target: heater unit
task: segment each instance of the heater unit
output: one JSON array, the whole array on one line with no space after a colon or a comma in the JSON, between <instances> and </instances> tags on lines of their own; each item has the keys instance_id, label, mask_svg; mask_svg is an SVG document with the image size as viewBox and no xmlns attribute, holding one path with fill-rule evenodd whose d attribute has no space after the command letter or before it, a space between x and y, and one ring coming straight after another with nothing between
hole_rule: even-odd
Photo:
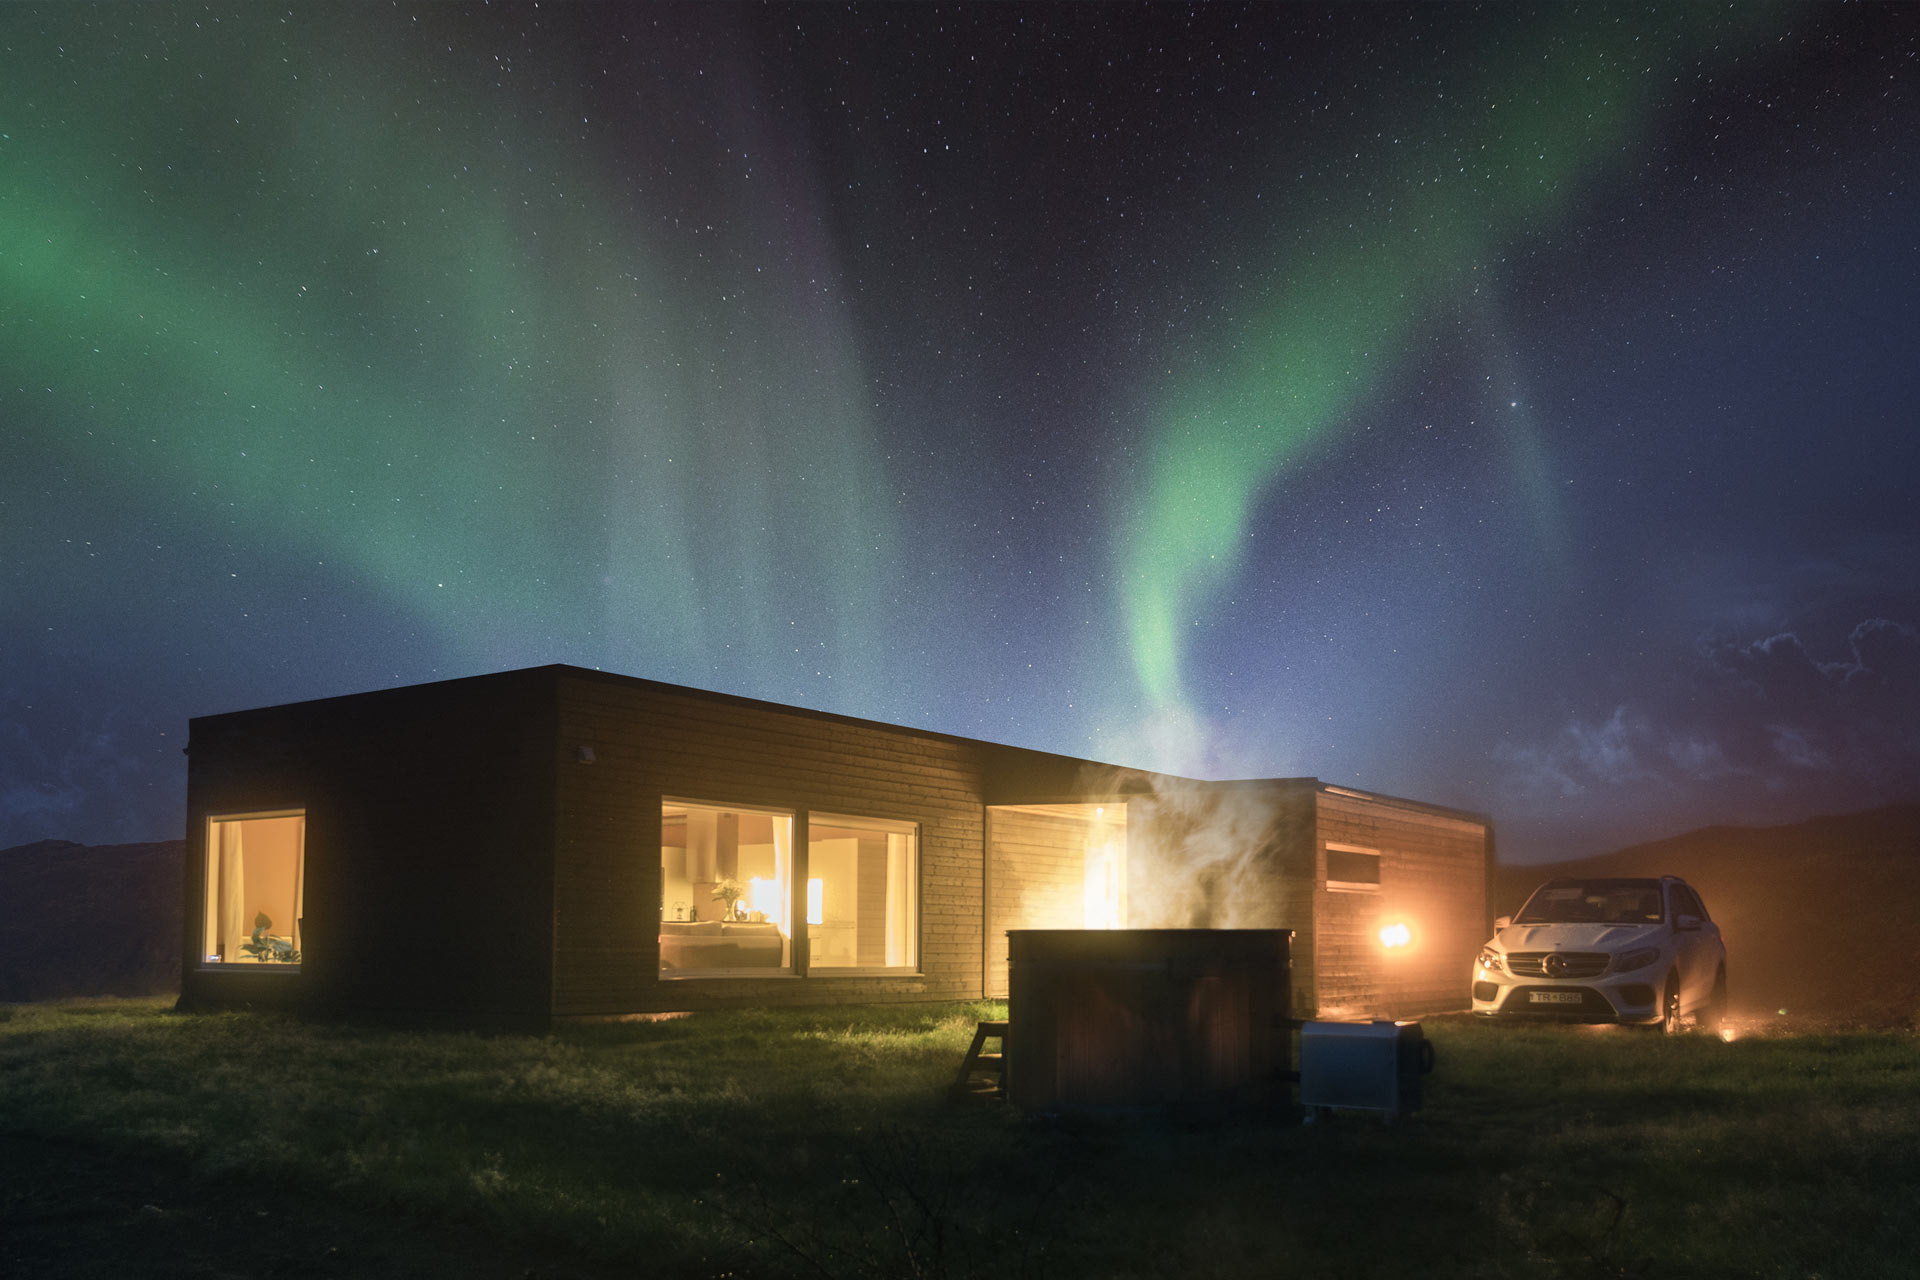
<instances>
[{"instance_id":1,"label":"heater unit","mask_svg":"<svg viewBox=\"0 0 1920 1280\"><path fill-rule=\"evenodd\" d=\"M1377 1110L1392 1118L1418 1109L1422 1103L1422 1077L1432 1070L1435 1055L1418 1022L1390 1021L1351 1023L1312 1021L1302 1025L1299 1043L1299 1099L1308 1120L1336 1108Z\"/></svg>"}]
</instances>

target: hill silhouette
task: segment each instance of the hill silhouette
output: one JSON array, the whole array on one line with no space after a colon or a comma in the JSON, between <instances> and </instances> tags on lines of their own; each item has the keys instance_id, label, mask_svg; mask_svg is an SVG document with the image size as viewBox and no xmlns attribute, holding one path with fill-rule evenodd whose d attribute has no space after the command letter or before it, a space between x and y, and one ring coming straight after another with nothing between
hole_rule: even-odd
<instances>
[{"instance_id":1,"label":"hill silhouette","mask_svg":"<svg viewBox=\"0 0 1920 1280\"><path fill-rule=\"evenodd\" d=\"M1731 1005L1738 1014L1775 1014L1779 1010L1820 1018L1907 1023L1920 1016L1920 968L1912 961L1914 930L1920 923L1920 805L1900 805L1774 827L1714 826L1592 857L1545 865L1496 867L1493 910L1500 915L1514 914L1529 892L1547 878L1562 875L1682 876L1697 889L1727 939Z\"/></svg>"},{"instance_id":2,"label":"hill silhouette","mask_svg":"<svg viewBox=\"0 0 1920 1280\"><path fill-rule=\"evenodd\" d=\"M82 996L171 994L178 992L180 968L183 840L95 847L49 839L0 851L0 1002L24 1002Z\"/></svg>"}]
</instances>

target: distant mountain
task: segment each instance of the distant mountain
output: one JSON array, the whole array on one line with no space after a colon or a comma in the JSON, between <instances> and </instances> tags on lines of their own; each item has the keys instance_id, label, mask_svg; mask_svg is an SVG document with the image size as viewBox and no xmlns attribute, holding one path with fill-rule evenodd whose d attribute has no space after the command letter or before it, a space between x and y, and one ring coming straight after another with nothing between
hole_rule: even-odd
<instances>
[{"instance_id":1,"label":"distant mountain","mask_svg":"<svg viewBox=\"0 0 1920 1280\"><path fill-rule=\"evenodd\" d=\"M51 839L0 851L0 1002L20 1002L95 995L152 995L178 992L180 970L183 841L89 847Z\"/></svg>"},{"instance_id":2,"label":"distant mountain","mask_svg":"<svg viewBox=\"0 0 1920 1280\"><path fill-rule=\"evenodd\" d=\"M1512 914L1541 881L1563 875L1682 876L1697 889L1727 939L1731 998L1735 1009L1920 1020L1920 964L1914 963L1915 939L1920 930L1920 805L1902 805L1774 827L1715 826L1597 856L1555 864L1496 868L1494 891L1495 914Z\"/></svg>"}]
</instances>

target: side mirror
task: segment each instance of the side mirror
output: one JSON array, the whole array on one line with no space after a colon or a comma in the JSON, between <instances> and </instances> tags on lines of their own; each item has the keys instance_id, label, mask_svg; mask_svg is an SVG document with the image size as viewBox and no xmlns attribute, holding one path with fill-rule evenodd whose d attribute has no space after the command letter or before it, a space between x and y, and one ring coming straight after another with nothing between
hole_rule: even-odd
<instances>
[{"instance_id":1,"label":"side mirror","mask_svg":"<svg viewBox=\"0 0 1920 1280\"><path fill-rule=\"evenodd\" d=\"M1700 917L1690 914L1677 914L1674 920L1674 928L1675 932L1692 931L1697 931L1701 929L1702 921Z\"/></svg>"},{"instance_id":2,"label":"side mirror","mask_svg":"<svg viewBox=\"0 0 1920 1280\"><path fill-rule=\"evenodd\" d=\"M1512 917L1503 915L1496 918L1494 922L1494 929L1496 933L1504 930L1512 925Z\"/></svg>"}]
</instances>

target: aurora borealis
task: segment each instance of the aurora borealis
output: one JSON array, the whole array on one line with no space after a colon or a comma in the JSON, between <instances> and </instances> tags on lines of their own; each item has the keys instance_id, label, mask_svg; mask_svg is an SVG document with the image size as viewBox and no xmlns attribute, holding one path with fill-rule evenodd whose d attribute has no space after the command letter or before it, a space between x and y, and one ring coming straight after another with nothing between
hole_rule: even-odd
<instances>
[{"instance_id":1,"label":"aurora borealis","mask_svg":"<svg viewBox=\"0 0 1920 1280\"><path fill-rule=\"evenodd\" d=\"M0 7L0 841L161 839L180 827L188 716L556 661L1125 763L1211 776L1302 775L1491 812L1507 856L1570 854L1713 822L1786 821L1920 794L1920 517L1915 517L1920 331L1920 17L1898 6L924 6L140 5Z\"/></svg>"}]
</instances>

